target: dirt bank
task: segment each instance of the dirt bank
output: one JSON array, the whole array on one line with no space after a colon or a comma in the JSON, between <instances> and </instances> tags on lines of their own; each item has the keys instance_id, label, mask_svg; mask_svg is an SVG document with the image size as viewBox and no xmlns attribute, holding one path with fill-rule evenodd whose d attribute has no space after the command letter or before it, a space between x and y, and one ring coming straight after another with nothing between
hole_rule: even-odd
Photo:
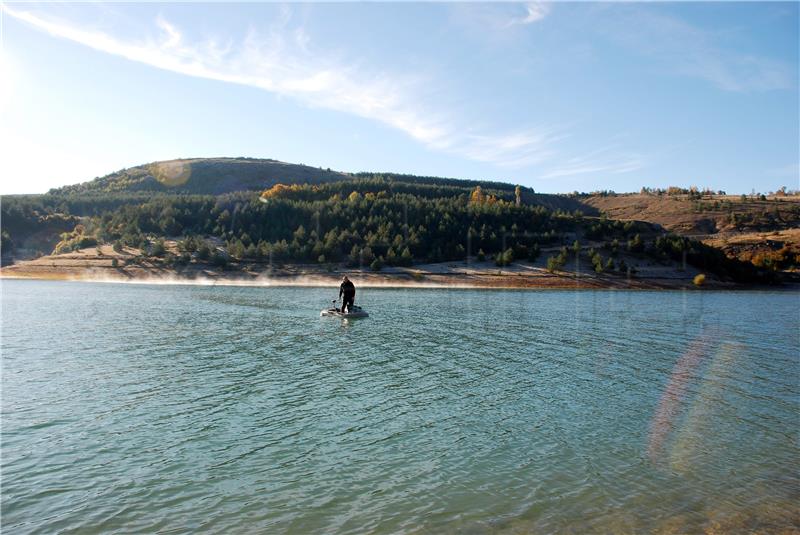
<instances>
[{"instance_id":1,"label":"dirt bank","mask_svg":"<svg viewBox=\"0 0 800 535\"><path fill-rule=\"evenodd\" d=\"M637 263L635 274L615 272L596 274L588 263L572 260L563 270L552 274L545 269L544 262L518 262L501 268L490 262L452 262L388 268L377 272L364 268L348 268L344 266L294 265L271 265L267 263L239 263L223 268L193 261L185 265L177 265L135 255L132 251L114 252L109 246L99 249L91 248L67 254L48 256L3 267L0 276L6 278L147 283L177 283L280 286L298 285L313 286L335 286L345 272L362 286L383 287L513 288L521 289L554 288L611 288L666 289L694 288L693 279L700 272L690 267L684 269L671 265ZM738 288L735 284L717 280L709 276L704 287L717 288ZM629 265L635 265L629 258Z\"/></svg>"}]
</instances>

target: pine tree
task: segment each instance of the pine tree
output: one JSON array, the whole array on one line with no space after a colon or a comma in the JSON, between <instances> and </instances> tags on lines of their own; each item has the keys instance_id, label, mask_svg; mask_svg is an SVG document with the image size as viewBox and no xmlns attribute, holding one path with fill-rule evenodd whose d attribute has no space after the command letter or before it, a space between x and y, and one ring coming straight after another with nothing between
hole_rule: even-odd
<instances>
[{"instance_id":1,"label":"pine tree","mask_svg":"<svg viewBox=\"0 0 800 535\"><path fill-rule=\"evenodd\" d=\"M408 266L412 265L413 259L410 249L406 246L403 250L401 254L400 261L401 259L401 265Z\"/></svg>"}]
</instances>

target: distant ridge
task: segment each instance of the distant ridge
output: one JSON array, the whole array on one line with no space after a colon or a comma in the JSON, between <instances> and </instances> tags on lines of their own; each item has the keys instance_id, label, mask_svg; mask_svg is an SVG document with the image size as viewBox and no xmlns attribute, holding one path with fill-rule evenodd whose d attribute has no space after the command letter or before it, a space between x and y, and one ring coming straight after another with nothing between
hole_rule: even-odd
<instances>
[{"instance_id":1,"label":"distant ridge","mask_svg":"<svg viewBox=\"0 0 800 535\"><path fill-rule=\"evenodd\" d=\"M316 184L374 178L406 183L472 188L479 186L485 189L504 191L512 195L516 187L514 183L412 175L387 172L367 172L347 173L271 159L218 157L214 158L193 158L158 161L127 168L93 180L49 190L48 194L59 195L105 194L113 193L164 193L218 195L242 191L262 191L278 184ZM596 209L568 196L535 193L531 188L522 187L522 198L524 202L554 209L570 211L580 210L589 215L597 214Z\"/></svg>"},{"instance_id":2,"label":"distant ridge","mask_svg":"<svg viewBox=\"0 0 800 535\"><path fill-rule=\"evenodd\" d=\"M271 159L239 158L191 158L154 162L121 170L93 180L50 190L50 194L72 194L126 192L166 192L215 195L239 191L259 191L279 183L289 184L298 183L321 183L349 179L350 175L328 169L322 169L300 164L293 164Z\"/></svg>"}]
</instances>

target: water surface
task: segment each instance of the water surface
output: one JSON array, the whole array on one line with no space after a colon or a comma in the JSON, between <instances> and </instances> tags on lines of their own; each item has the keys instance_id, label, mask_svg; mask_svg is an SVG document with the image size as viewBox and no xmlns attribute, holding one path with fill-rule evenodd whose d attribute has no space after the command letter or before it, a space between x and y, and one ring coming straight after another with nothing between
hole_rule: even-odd
<instances>
[{"instance_id":1,"label":"water surface","mask_svg":"<svg viewBox=\"0 0 800 535\"><path fill-rule=\"evenodd\" d=\"M800 405L800 298L794 293L740 292L361 290L357 300L372 314L369 319L349 321L317 316L335 292L327 289L125 285L5 280L2 289L2 528L9 533L191 532L244 533L552 533L731 532L800 529L798 409Z\"/></svg>"}]
</instances>

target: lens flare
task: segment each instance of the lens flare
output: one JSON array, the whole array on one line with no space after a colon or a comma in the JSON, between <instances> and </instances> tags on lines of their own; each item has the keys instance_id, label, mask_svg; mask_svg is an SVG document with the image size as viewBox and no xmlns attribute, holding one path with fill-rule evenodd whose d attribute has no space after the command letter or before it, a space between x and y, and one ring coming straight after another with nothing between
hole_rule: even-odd
<instances>
[{"instance_id":1,"label":"lens flare","mask_svg":"<svg viewBox=\"0 0 800 535\"><path fill-rule=\"evenodd\" d=\"M681 410L691 379L696 376L696 371L698 367L706 358L715 340L719 340L719 331L715 329L707 329L691 342L686 352L680 357L676 363L671 376L663 392L651 424L647 452L648 457L655 463L660 459L665 442L670 432L675 426L675 421Z\"/></svg>"},{"instance_id":2,"label":"lens flare","mask_svg":"<svg viewBox=\"0 0 800 535\"><path fill-rule=\"evenodd\" d=\"M191 175L191 162L180 160L172 160L174 161L161 162L150 166L150 172L159 182L168 187L175 187L183 185L188 182Z\"/></svg>"},{"instance_id":3,"label":"lens flare","mask_svg":"<svg viewBox=\"0 0 800 535\"><path fill-rule=\"evenodd\" d=\"M675 437L669 450L669 465L675 472L687 473L697 462L701 455L712 455L723 447L724 437L718 436L719 430L715 424L721 412L726 406L725 398L729 383L725 380L730 371L736 364L741 346L730 342L722 342L703 377L702 382L682 424L676 431Z\"/></svg>"}]
</instances>

